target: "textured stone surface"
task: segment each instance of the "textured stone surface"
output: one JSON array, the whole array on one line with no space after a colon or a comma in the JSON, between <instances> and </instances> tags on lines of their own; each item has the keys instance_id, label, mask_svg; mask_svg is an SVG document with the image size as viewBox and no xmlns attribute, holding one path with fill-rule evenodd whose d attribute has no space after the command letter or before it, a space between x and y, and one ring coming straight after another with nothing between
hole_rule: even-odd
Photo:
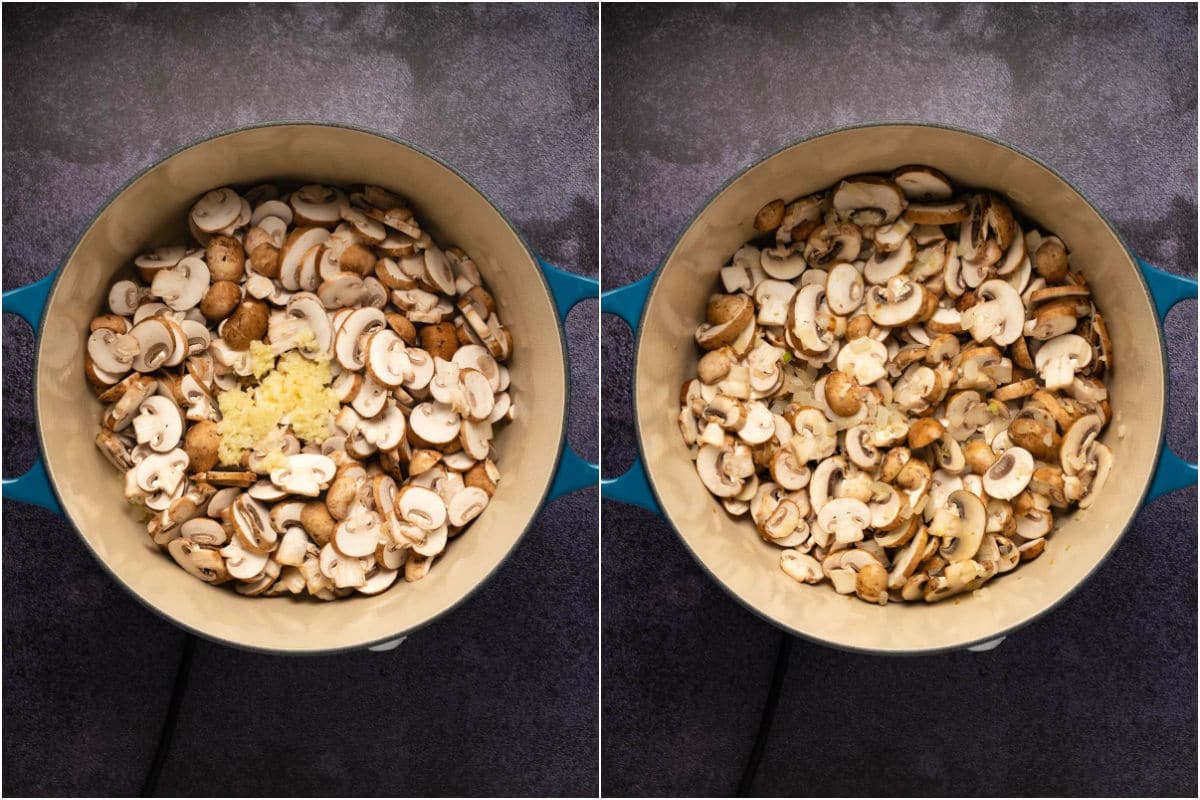
<instances>
[{"instance_id":1,"label":"textured stone surface","mask_svg":"<svg viewBox=\"0 0 1200 800\"><path fill-rule=\"evenodd\" d=\"M384 131L434 152L472 179L517 224L540 255L568 270L597 274L597 10L584 6L226 6L6 7L4 21L3 286L8 290L49 274L96 209L133 174L193 140L233 127L280 119L338 121ZM309 660L268 658L200 643L157 789L164 794L595 794L597 783L596 494L593 489L549 504L509 562L474 599L394 652ZM137 793L150 767L180 655L182 634L138 606L99 569L66 523L46 512L4 501L4 790L6 794ZM4 318L4 475L17 475L32 461L35 441L30 405L32 338L23 322ZM596 310L593 302L575 311L567 324L575 384L570 439L586 457L596 458ZM214 732L223 760L214 766Z\"/></svg>"},{"instance_id":2,"label":"textured stone surface","mask_svg":"<svg viewBox=\"0 0 1200 800\"><path fill-rule=\"evenodd\" d=\"M713 190L764 155L823 130L870 120L935 120L992 134L1048 161L1100 206L1138 254L1169 272L1196 274L1196 12L1193 6L909 6L605 6L602 25L604 285L612 289L650 273ZM770 735L751 788L759 794L1194 794L1196 790L1196 492L1194 487L1147 505L1108 564L1068 602L991 653L902 660L870 659L795 641ZM603 570L603 789L611 795L729 793L748 765L780 635L739 607L699 570L666 523L643 511L604 501L606 563ZM613 476L632 463L635 447L628 404L632 340L623 322L604 318L604 475ZM1170 441L1184 456L1196 458L1196 303L1179 306L1166 325L1172 375Z\"/></svg>"}]
</instances>

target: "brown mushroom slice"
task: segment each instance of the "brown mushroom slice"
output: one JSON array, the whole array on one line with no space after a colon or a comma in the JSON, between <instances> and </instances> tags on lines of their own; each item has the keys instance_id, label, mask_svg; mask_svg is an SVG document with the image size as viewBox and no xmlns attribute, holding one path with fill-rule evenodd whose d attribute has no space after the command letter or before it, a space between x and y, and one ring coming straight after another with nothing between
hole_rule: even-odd
<instances>
[{"instance_id":1,"label":"brown mushroom slice","mask_svg":"<svg viewBox=\"0 0 1200 800\"><path fill-rule=\"evenodd\" d=\"M797 491L806 487L811 479L811 471L808 467L797 460L794 453L785 449L779 449L771 460L770 473L772 478L779 486L788 491Z\"/></svg>"},{"instance_id":2,"label":"brown mushroom slice","mask_svg":"<svg viewBox=\"0 0 1200 800\"><path fill-rule=\"evenodd\" d=\"M168 307L176 311L185 311L198 305L208 289L210 281L209 267L201 257L189 256L181 260L174 267L158 270L154 276L150 292L155 296L161 298Z\"/></svg>"},{"instance_id":3,"label":"brown mushroom slice","mask_svg":"<svg viewBox=\"0 0 1200 800\"><path fill-rule=\"evenodd\" d=\"M822 268L837 262L852 262L858 258L862 245L862 232L856 225L849 223L838 223L834 222L816 227L809 235L805 243L804 258L810 267Z\"/></svg>"},{"instance_id":4,"label":"brown mushroom slice","mask_svg":"<svg viewBox=\"0 0 1200 800\"><path fill-rule=\"evenodd\" d=\"M108 306L113 314L127 317L132 315L136 312L143 297L148 294L148 290L129 280L122 280L113 284L109 291L108 298Z\"/></svg>"},{"instance_id":5,"label":"brown mushroom slice","mask_svg":"<svg viewBox=\"0 0 1200 800\"><path fill-rule=\"evenodd\" d=\"M1092 450L1096 439L1103 427L1103 422L1098 415L1090 414L1080 418L1073 423L1062 438L1059 450L1059 458L1063 471L1068 475L1077 475L1087 469L1092 459Z\"/></svg>"},{"instance_id":6,"label":"brown mushroom slice","mask_svg":"<svg viewBox=\"0 0 1200 800\"><path fill-rule=\"evenodd\" d=\"M138 415L132 422L138 444L147 444L154 452L164 453L172 450L180 443L185 425L185 421L181 411L171 398L158 395L146 398L140 406Z\"/></svg>"},{"instance_id":7,"label":"brown mushroom slice","mask_svg":"<svg viewBox=\"0 0 1200 800\"><path fill-rule=\"evenodd\" d=\"M220 553L212 549L200 545L186 538L176 538L167 544L167 551L179 566L193 576L207 583L217 584L228 580L230 576L226 568L225 562Z\"/></svg>"},{"instance_id":8,"label":"brown mushroom slice","mask_svg":"<svg viewBox=\"0 0 1200 800\"><path fill-rule=\"evenodd\" d=\"M832 207L843 217L859 225L882 225L891 223L897 219L907 204L905 197L899 186L887 179L880 176L861 176L841 181L832 193Z\"/></svg>"},{"instance_id":9,"label":"brown mushroom slice","mask_svg":"<svg viewBox=\"0 0 1200 800\"><path fill-rule=\"evenodd\" d=\"M791 301L797 290L793 284L780 280L765 279L759 282L754 291L754 298L758 308L756 319L759 325L772 326L785 325Z\"/></svg>"},{"instance_id":10,"label":"brown mushroom slice","mask_svg":"<svg viewBox=\"0 0 1200 800\"><path fill-rule=\"evenodd\" d=\"M983 571L979 564L971 560L965 560L948 564L941 575L931 576L924 588L924 601L931 603L943 600L961 593L969 588L973 581L980 577Z\"/></svg>"},{"instance_id":11,"label":"brown mushroom slice","mask_svg":"<svg viewBox=\"0 0 1200 800\"><path fill-rule=\"evenodd\" d=\"M744 295L718 295L709 301L707 321L698 328L695 335L697 343L706 351L732 345L754 321L754 307L752 299Z\"/></svg>"},{"instance_id":12,"label":"brown mushroom slice","mask_svg":"<svg viewBox=\"0 0 1200 800\"><path fill-rule=\"evenodd\" d=\"M198 545L214 547L220 547L228 542L228 533L225 527L217 520L205 517L195 517L182 523L180 530L180 535Z\"/></svg>"},{"instance_id":13,"label":"brown mushroom slice","mask_svg":"<svg viewBox=\"0 0 1200 800\"><path fill-rule=\"evenodd\" d=\"M966 220L969 215L967 201L963 199L951 199L946 201L933 202L909 203L903 211L904 219L916 225L934 225L938 226L954 224Z\"/></svg>"},{"instance_id":14,"label":"brown mushroom slice","mask_svg":"<svg viewBox=\"0 0 1200 800\"><path fill-rule=\"evenodd\" d=\"M367 335L382 329L386 324L383 312L376 308L365 307L356 309L347 314L341 324L336 330L333 340L333 352L338 362L343 368L353 371L361 371L365 366L363 360Z\"/></svg>"},{"instance_id":15,"label":"brown mushroom slice","mask_svg":"<svg viewBox=\"0 0 1200 800\"><path fill-rule=\"evenodd\" d=\"M424 350L419 348L411 347L406 351L412 371L402 385L410 391L419 391L428 387L435 373L435 360Z\"/></svg>"},{"instance_id":16,"label":"brown mushroom slice","mask_svg":"<svg viewBox=\"0 0 1200 800\"><path fill-rule=\"evenodd\" d=\"M230 576L238 580L249 581L255 580L262 575L270 559L267 551L258 552L247 547L245 541L240 538L232 538L219 552L225 559L225 564Z\"/></svg>"},{"instance_id":17,"label":"brown mushroom slice","mask_svg":"<svg viewBox=\"0 0 1200 800\"><path fill-rule=\"evenodd\" d=\"M232 189L227 187L208 192L193 206L189 215L189 220L196 228L205 233L215 233L227 228L237 221L242 211L242 198Z\"/></svg>"},{"instance_id":18,"label":"brown mushroom slice","mask_svg":"<svg viewBox=\"0 0 1200 800\"><path fill-rule=\"evenodd\" d=\"M230 510L233 527L238 536L238 540L247 551L257 554L268 554L276 545L278 535L271 522L268 510L263 505L246 494L242 494L232 503ZM257 572L245 577L253 577Z\"/></svg>"},{"instance_id":19,"label":"brown mushroom slice","mask_svg":"<svg viewBox=\"0 0 1200 800\"><path fill-rule=\"evenodd\" d=\"M1053 390L1071 387L1076 372L1083 369L1091 362L1092 350L1087 341L1080 336L1071 333L1058 336L1044 343L1038 350L1034 358L1035 366L1046 388Z\"/></svg>"},{"instance_id":20,"label":"brown mushroom slice","mask_svg":"<svg viewBox=\"0 0 1200 800\"><path fill-rule=\"evenodd\" d=\"M869 386L884 378L887 374L888 351L886 346L881 342L868 336L862 336L849 341L839 349L836 359L837 370L851 377L861 386Z\"/></svg>"},{"instance_id":21,"label":"brown mushroom slice","mask_svg":"<svg viewBox=\"0 0 1200 800\"><path fill-rule=\"evenodd\" d=\"M316 184L310 184L301 187L288 196L287 201L294 214L294 220L297 225L316 225L334 227L341 219L341 211L347 204L347 199L339 189Z\"/></svg>"}]
</instances>

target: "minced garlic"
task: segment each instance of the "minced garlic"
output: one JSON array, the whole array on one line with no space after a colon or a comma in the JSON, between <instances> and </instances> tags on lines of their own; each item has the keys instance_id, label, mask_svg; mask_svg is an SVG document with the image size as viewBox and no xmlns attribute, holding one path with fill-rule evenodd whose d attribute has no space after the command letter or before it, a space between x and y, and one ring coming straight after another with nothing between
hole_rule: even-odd
<instances>
[{"instance_id":1,"label":"minced garlic","mask_svg":"<svg viewBox=\"0 0 1200 800\"><path fill-rule=\"evenodd\" d=\"M251 343L250 352L255 375L260 379L256 386L220 392L218 399L222 419L218 425L221 441L218 455L221 464L234 465L239 463L243 453L279 425L290 425L293 434L304 443L322 443L331 433L331 420L340 408L338 398L329 385L332 379L328 360L312 361L293 351L283 354L276 363L269 345L256 341ZM268 454L267 466L270 467L275 454ZM259 367L267 363L267 368L260 373Z\"/></svg>"}]
</instances>

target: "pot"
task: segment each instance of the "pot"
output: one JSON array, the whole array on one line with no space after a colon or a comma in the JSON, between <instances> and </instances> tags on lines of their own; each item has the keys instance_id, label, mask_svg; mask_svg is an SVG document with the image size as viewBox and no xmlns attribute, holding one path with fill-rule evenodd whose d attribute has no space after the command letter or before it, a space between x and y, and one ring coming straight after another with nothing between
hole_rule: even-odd
<instances>
[{"instance_id":1,"label":"pot","mask_svg":"<svg viewBox=\"0 0 1200 800\"><path fill-rule=\"evenodd\" d=\"M764 619L799 636L843 649L886 654L915 654L969 647L983 650L1056 606L1087 579L1115 547L1144 501L1196 481L1197 469L1163 448L1167 363L1159 324L1172 304L1196 295L1196 282L1156 270L1137 259L1097 208L1051 168L1014 148L978 134L935 125L906 123L869 125L833 131L788 147L748 168L718 191L692 220L655 274L602 296L602 310L622 316L637 332L633 393L640 461L622 477L601 482L603 496L653 509L666 517L701 566L731 595ZM1117 474L1091 509L1063 518L1040 558L988 583L987 591L952 602L874 606L840 597L828 585L803 586L781 574L778 548L763 542L744 519L732 518L701 484L677 425L679 386L695 373L699 353L692 340L720 271L740 245L752 237L755 212L774 198L791 199L823 189L846 175L885 172L909 163L932 165L960 184L989 188L1007 195L1019 213L1061 236L1082 267L1107 321L1115 348L1115 368L1109 381L1114 419L1102 439L1114 451Z\"/></svg>"},{"instance_id":2,"label":"pot","mask_svg":"<svg viewBox=\"0 0 1200 800\"><path fill-rule=\"evenodd\" d=\"M337 125L281 123L241 129L210 138L174 153L134 178L100 210L55 273L37 283L3 294L4 311L22 315L36 331L53 331L38 337L34 401L40 460L22 477L4 481L4 495L49 508L66 516L103 567L145 605L183 628L210 639L247 649L281 653L322 653L373 646L382 650L455 607L491 577L522 537L544 502L568 491L595 483L599 470L564 448L569 374L562 321L573 304L596 294L598 282L553 268L534 255L518 231L480 191L449 166L414 147L377 133ZM455 540L426 578L412 585L401 582L382 594L327 603L299 602L290 598L249 598L191 579L155 546L122 498L122 478L93 445L101 408L83 375L83 357L89 322L104 307L110 283L131 271L132 257L161 244L187 240L186 213L197 197L216 186L255 184L269 179L337 184L374 183L405 195L435 240L457 244L472 255L494 295L518 348L509 366L519 415L495 438L504 474L495 497L467 534Z\"/></svg>"}]
</instances>

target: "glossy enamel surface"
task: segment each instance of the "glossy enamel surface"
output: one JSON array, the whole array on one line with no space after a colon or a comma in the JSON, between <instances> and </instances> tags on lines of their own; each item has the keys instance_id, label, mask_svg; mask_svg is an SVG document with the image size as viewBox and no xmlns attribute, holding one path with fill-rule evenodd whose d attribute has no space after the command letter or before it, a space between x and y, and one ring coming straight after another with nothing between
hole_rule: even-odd
<instances>
[{"instance_id":1,"label":"glossy enamel surface","mask_svg":"<svg viewBox=\"0 0 1200 800\"><path fill-rule=\"evenodd\" d=\"M699 214L670 253L650 291L636 349L635 410L645 470L661 508L700 563L730 593L761 616L797 634L840 647L886 653L911 653L956 648L995 638L1027 622L1061 601L1099 565L1118 541L1137 510L1152 476L1163 433L1165 372L1162 342L1154 307L1138 269L1117 234L1082 196L1045 166L999 143L965 132L929 126L900 124L865 127L833 132L796 145L753 166L718 193ZM795 583L779 570L779 549L760 540L748 520L731 518L701 484L677 427L679 386L694 374L698 353L693 336L721 267L753 233L753 218L760 207L774 198L792 199L821 189L850 174L888 171L908 162L933 165L962 185L985 187L1005 193L1021 214L1062 237L1088 279L1114 341L1116 370L1108 380L1115 420L1101 439L1115 451L1116 467L1103 495L1090 510L1063 518L1040 558L988 583L983 592L935 604L891 604L881 608L836 593L826 584L815 587Z\"/></svg>"},{"instance_id":2,"label":"glossy enamel surface","mask_svg":"<svg viewBox=\"0 0 1200 800\"><path fill-rule=\"evenodd\" d=\"M254 649L300 653L346 649L386 641L427 623L465 598L497 569L533 520L550 484L563 442L566 376L564 345L555 306L536 262L518 233L479 191L446 166L408 146L368 132L334 126L289 124L242 130L210 139L173 155L134 180L98 216L67 259L50 294L38 347L36 403L45 466L64 510L95 555L113 575L148 606L194 632L235 645ZM371 182L407 196L417 216L438 242L458 245L474 257L517 344L509 365L519 415L496 438L503 477L492 503L466 534L452 541L424 581L403 583L376 597L355 597L333 603L300 602L289 598L249 598L193 580L155 547L122 499L122 479L92 444L102 409L83 377L82 358L88 323L103 308L111 281L127 273L133 256L153 246L186 240L185 213L198 196L214 186L254 184L268 179L343 184Z\"/></svg>"}]
</instances>

